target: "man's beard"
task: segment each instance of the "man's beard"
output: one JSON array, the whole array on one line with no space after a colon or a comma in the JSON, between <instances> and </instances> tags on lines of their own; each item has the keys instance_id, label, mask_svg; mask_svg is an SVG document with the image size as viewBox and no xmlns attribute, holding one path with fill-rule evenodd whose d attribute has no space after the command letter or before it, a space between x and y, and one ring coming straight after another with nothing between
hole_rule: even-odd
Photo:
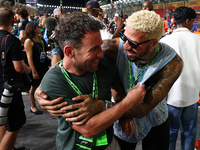
<instances>
[{"instance_id":1,"label":"man's beard","mask_svg":"<svg viewBox=\"0 0 200 150\"><path fill-rule=\"evenodd\" d=\"M136 58L132 58L128 56L127 57L130 62L145 61L141 59L143 58L143 57L147 55L149 50L149 46L148 46L143 53L139 54L141 55L134 57ZM132 50L129 50L127 51L133 53L137 55L137 53L131 49Z\"/></svg>"}]
</instances>

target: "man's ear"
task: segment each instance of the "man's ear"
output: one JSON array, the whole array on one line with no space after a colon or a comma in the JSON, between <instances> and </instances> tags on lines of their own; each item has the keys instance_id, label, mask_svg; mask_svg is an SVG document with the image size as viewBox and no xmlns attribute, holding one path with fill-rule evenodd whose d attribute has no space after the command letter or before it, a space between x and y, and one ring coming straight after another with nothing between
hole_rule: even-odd
<instances>
[{"instance_id":1,"label":"man's ear","mask_svg":"<svg viewBox=\"0 0 200 150\"><path fill-rule=\"evenodd\" d=\"M153 39L152 45L152 49L157 45L158 41L156 38L154 41Z\"/></svg>"},{"instance_id":2,"label":"man's ear","mask_svg":"<svg viewBox=\"0 0 200 150\"><path fill-rule=\"evenodd\" d=\"M189 24L190 19L189 18L187 19L186 20L185 22L186 24L187 29Z\"/></svg>"},{"instance_id":3,"label":"man's ear","mask_svg":"<svg viewBox=\"0 0 200 150\"><path fill-rule=\"evenodd\" d=\"M74 48L69 45L66 45L64 48L64 54L68 57L72 58L74 55Z\"/></svg>"}]
</instances>

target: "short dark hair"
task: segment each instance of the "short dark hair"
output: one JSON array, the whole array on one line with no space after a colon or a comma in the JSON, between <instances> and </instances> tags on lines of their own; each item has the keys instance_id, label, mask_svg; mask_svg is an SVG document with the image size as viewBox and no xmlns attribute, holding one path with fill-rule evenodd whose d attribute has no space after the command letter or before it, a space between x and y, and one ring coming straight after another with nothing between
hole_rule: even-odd
<instances>
[{"instance_id":1,"label":"short dark hair","mask_svg":"<svg viewBox=\"0 0 200 150\"><path fill-rule=\"evenodd\" d=\"M35 31L34 31L38 25L36 22L30 22L26 25L25 30L25 38L33 38L35 35Z\"/></svg>"},{"instance_id":2,"label":"short dark hair","mask_svg":"<svg viewBox=\"0 0 200 150\"><path fill-rule=\"evenodd\" d=\"M0 26L8 26L12 24L14 20L14 13L11 11L5 8L0 8Z\"/></svg>"},{"instance_id":3,"label":"short dark hair","mask_svg":"<svg viewBox=\"0 0 200 150\"><path fill-rule=\"evenodd\" d=\"M56 38L58 41L62 49L67 45L70 45L75 48L78 49L82 46L82 44L81 40L87 32L99 32L99 30L104 28L105 27L103 23L91 16L88 16L88 15L81 12L74 12L69 15L61 17L58 24L55 29Z\"/></svg>"},{"instance_id":4,"label":"short dark hair","mask_svg":"<svg viewBox=\"0 0 200 150\"><path fill-rule=\"evenodd\" d=\"M26 19L28 16L29 15L27 10L24 8L23 8L18 11L18 15L21 15L23 19Z\"/></svg>"},{"instance_id":5,"label":"short dark hair","mask_svg":"<svg viewBox=\"0 0 200 150\"><path fill-rule=\"evenodd\" d=\"M181 24L185 22L187 19L192 20L190 19L195 19L196 17L196 11L195 13L194 9L187 7L182 6L177 8L176 9L174 13L174 17L176 21L177 24Z\"/></svg>"}]
</instances>

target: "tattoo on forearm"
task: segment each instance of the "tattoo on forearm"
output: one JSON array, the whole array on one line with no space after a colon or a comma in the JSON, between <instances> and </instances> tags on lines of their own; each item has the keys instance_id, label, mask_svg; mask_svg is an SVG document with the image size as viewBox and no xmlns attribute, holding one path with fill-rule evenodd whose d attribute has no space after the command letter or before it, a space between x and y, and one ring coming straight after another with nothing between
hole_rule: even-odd
<instances>
[{"instance_id":1,"label":"tattoo on forearm","mask_svg":"<svg viewBox=\"0 0 200 150\"><path fill-rule=\"evenodd\" d=\"M164 99L174 83L176 81L180 74L182 70L182 62L181 58L177 55L162 69L154 75L149 79L149 83L151 84L151 87L147 92L144 99L143 103L139 104L134 106L127 112L125 117L132 118L130 117L140 118L145 116L149 113Z\"/></svg>"},{"instance_id":2,"label":"tattoo on forearm","mask_svg":"<svg viewBox=\"0 0 200 150\"><path fill-rule=\"evenodd\" d=\"M105 57L106 57L112 60L116 60L117 54L118 53L119 39L114 39L110 40L104 40L102 46L102 50L104 51Z\"/></svg>"}]
</instances>

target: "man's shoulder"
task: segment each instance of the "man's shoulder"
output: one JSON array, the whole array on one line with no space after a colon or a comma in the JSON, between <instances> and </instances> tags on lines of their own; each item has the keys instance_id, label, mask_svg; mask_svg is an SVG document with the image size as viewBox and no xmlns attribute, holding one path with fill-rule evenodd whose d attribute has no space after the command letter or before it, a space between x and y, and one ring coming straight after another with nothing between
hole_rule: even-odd
<instances>
[{"instance_id":1,"label":"man's shoulder","mask_svg":"<svg viewBox=\"0 0 200 150\"><path fill-rule=\"evenodd\" d=\"M116 66L114 61L111 60L105 57L101 57L103 58L100 58L100 61L99 66L102 67L111 67L111 68Z\"/></svg>"},{"instance_id":2,"label":"man's shoulder","mask_svg":"<svg viewBox=\"0 0 200 150\"><path fill-rule=\"evenodd\" d=\"M54 79L59 78L60 78L61 74L61 69L57 63L56 65L49 69L47 73L45 74L45 78L48 79L50 78L48 77L53 77Z\"/></svg>"},{"instance_id":3,"label":"man's shoulder","mask_svg":"<svg viewBox=\"0 0 200 150\"><path fill-rule=\"evenodd\" d=\"M41 86L43 90L44 89L45 92L51 90L49 89L53 90L56 89L60 87L60 84L59 83L62 79L63 74L62 73L59 66L56 64L55 66L49 69L43 78L41 82Z\"/></svg>"},{"instance_id":4,"label":"man's shoulder","mask_svg":"<svg viewBox=\"0 0 200 150\"><path fill-rule=\"evenodd\" d=\"M8 35L7 42L8 43L10 42L8 41L15 42L20 42L20 40L18 38L7 31L5 30L0 30L0 37L2 38L7 35Z\"/></svg>"}]
</instances>

